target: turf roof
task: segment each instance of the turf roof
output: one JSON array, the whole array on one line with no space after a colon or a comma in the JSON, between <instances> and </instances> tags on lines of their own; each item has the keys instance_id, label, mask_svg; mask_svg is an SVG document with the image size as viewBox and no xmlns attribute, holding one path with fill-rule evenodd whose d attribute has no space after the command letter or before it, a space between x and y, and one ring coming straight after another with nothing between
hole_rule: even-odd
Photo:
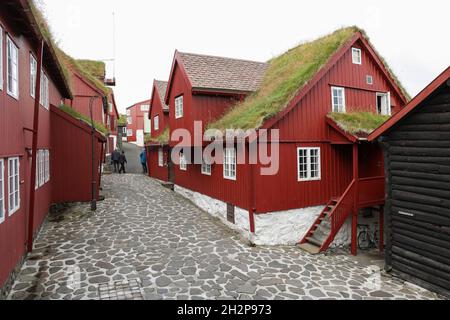
<instances>
[{"instance_id":1,"label":"turf roof","mask_svg":"<svg viewBox=\"0 0 450 320\"><path fill-rule=\"evenodd\" d=\"M82 114L78 112L69 106L63 105L62 105L58 108L73 117L91 126L91 120L89 117ZM97 131L104 135L108 135L109 131L107 127L101 123L94 121L94 126Z\"/></svg>"},{"instance_id":2,"label":"turf roof","mask_svg":"<svg viewBox=\"0 0 450 320\"><path fill-rule=\"evenodd\" d=\"M334 121L338 126L341 129L345 132L358 137L370 135L372 132L386 122L390 117L369 112L356 112L352 113L332 113L327 116Z\"/></svg>"},{"instance_id":3,"label":"turf roof","mask_svg":"<svg viewBox=\"0 0 450 320\"><path fill-rule=\"evenodd\" d=\"M84 70L93 76L97 78L101 79L105 78L105 73L106 67L104 62L84 59L78 59L77 62Z\"/></svg>"},{"instance_id":4,"label":"turf roof","mask_svg":"<svg viewBox=\"0 0 450 320\"><path fill-rule=\"evenodd\" d=\"M232 129L258 129L269 119L273 117L286 108L289 103L295 96L328 62L334 54L350 40L358 31L365 35L364 31L356 27L346 27L338 30L326 36L320 38L314 41L302 44L269 61L269 67L259 90L250 96L243 102L238 104L225 114L222 118L208 126L211 129L217 129L221 130ZM383 60L388 71L404 93L406 92Z\"/></svg>"},{"instance_id":5,"label":"turf roof","mask_svg":"<svg viewBox=\"0 0 450 320\"><path fill-rule=\"evenodd\" d=\"M159 136L155 137L153 137L149 134L148 133L145 137L145 143L156 143L162 145L168 144L170 139L170 129L168 126Z\"/></svg>"}]
</instances>

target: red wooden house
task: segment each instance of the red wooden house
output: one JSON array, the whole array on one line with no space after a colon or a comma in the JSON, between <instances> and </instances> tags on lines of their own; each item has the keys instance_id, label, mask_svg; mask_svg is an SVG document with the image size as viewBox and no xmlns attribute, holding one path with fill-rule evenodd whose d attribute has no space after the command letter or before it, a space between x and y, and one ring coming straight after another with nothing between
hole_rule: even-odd
<instances>
[{"instance_id":1,"label":"red wooden house","mask_svg":"<svg viewBox=\"0 0 450 320\"><path fill-rule=\"evenodd\" d=\"M180 164L175 170L175 189L189 197L210 212L220 217L241 231L257 244L294 244L300 241L305 249L315 253L326 250L332 242L343 244L348 242L351 230L354 254L356 250L356 229L361 209L379 211L384 202L384 175L381 151L378 146L367 143L368 128L351 129L351 125L357 117L365 116L377 123L384 118L376 114L389 115L400 110L407 101L407 95L370 43L360 30L354 27L339 30L332 34L293 49L261 66L266 72L255 78L252 89L258 91L240 103L235 103L246 95L230 97L230 90L196 88L197 83L208 82L211 76L200 61L196 61L188 68L184 67L182 54L177 53L165 101L170 105L172 138L174 129L185 128L192 132L194 119L222 131L226 129L255 129L257 138L261 136L263 129L278 129L279 139L274 141L269 133L268 146L279 148L278 169L274 175L262 175L261 170L267 167L261 163L249 164L249 148L255 136L246 138L243 151L236 142L234 147L227 146L221 154L215 156L224 159L219 163L195 163L182 154ZM231 67L221 69L210 62L214 73L221 72L218 78L232 83L227 77ZM247 79L247 69L242 68L236 79ZM214 94L224 104L208 104ZM236 162L239 154L247 160L242 164ZM210 121L222 115L214 124ZM217 138L214 143L224 145ZM211 142L203 141L203 147ZM209 94L197 96L192 93ZM170 141L174 147L177 141ZM196 148L202 145L193 143Z\"/></svg>"},{"instance_id":2,"label":"red wooden house","mask_svg":"<svg viewBox=\"0 0 450 320\"><path fill-rule=\"evenodd\" d=\"M108 98L108 108L106 118L106 125L109 131L108 142L106 148L106 152L109 156L118 146L118 139L119 135L118 128L118 121L120 117L117 107L114 94L112 90Z\"/></svg>"},{"instance_id":3,"label":"red wooden house","mask_svg":"<svg viewBox=\"0 0 450 320\"><path fill-rule=\"evenodd\" d=\"M169 136L170 132L169 123L169 106L164 102L167 88L167 82L155 80L153 86L149 117L151 127L150 134L146 142L147 150L147 157L149 176L156 179L167 182L174 178L170 176L171 168L173 168L170 156Z\"/></svg>"},{"instance_id":4,"label":"red wooden house","mask_svg":"<svg viewBox=\"0 0 450 320\"><path fill-rule=\"evenodd\" d=\"M64 99L72 99L72 95L69 79L65 78L64 66L60 63L57 50L49 38L46 23L31 1L13 0L0 1L0 231L0 299L8 288L13 271L21 262L26 252L32 250L33 238L48 213L50 205L59 199L63 202L69 201L66 193L57 198L55 190L73 183L77 183L81 173L92 182L92 178L87 172L79 169L84 167L91 168L84 160L74 164L70 171L78 172L78 177L61 181L55 170L58 167L67 169L67 163L57 156L60 149L65 148L64 154L70 155L70 151L87 142L78 138L80 130L90 130L86 124L75 119L57 108ZM60 131L61 127L55 131L60 122L54 119L55 113L62 113L79 130ZM82 192L91 184L74 187L73 201L83 201ZM104 137L96 136L96 147L101 149L104 141ZM100 157L99 151L93 158L99 163ZM55 137L66 137L62 144Z\"/></svg>"},{"instance_id":5,"label":"red wooden house","mask_svg":"<svg viewBox=\"0 0 450 320\"><path fill-rule=\"evenodd\" d=\"M151 123L150 125L149 115L151 100L146 100L135 104L127 109L127 138L128 142L137 144L139 146L144 146L145 140L145 135L150 133Z\"/></svg>"}]
</instances>

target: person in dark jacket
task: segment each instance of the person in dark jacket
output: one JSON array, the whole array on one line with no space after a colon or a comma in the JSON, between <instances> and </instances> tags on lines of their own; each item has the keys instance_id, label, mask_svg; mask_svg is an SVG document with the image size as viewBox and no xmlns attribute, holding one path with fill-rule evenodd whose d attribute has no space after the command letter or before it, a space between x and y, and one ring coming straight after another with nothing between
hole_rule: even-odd
<instances>
[{"instance_id":1,"label":"person in dark jacket","mask_svg":"<svg viewBox=\"0 0 450 320\"><path fill-rule=\"evenodd\" d=\"M127 160L125 154L124 150L123 152L122 150L122 154L121 154L119 159L120 167L119 173L120 175L123 171L123 173L126 174L125 164L127 164Z\"/></svg>"},{"instance_id":2,"label":"person in dark jacket","mask_svg":"<svg viewBox=\"0 0 450 320\"><path fill-rule=\"evenodd\" d=\"M119 162L121 154L120 153L118 149L115 149L112 154L111 156L111 160L114 166L114 172L117 173L119 172Z\"/></svg>"},{"instance_id":3,"label":"person in dark jacket","mask_svg":"<svg viewBox=\"0 0 450 320\"><path fill-rule=\"evenodd\" d=\"M146 151L144 148L140 155L140 158L141 164L143 168L143 173L146 174L147 174L148 170L147 172L147 158Z\"/></svg>"}]
</instances>

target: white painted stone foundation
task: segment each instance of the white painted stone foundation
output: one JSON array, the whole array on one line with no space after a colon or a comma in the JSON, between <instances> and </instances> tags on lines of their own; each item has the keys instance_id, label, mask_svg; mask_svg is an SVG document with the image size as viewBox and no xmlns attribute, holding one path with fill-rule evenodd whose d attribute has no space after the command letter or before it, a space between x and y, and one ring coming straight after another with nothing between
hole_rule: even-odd
<instances>
[{"instance_id":1,"label":"white painted stone foundation","mask_svg":"<svg viewBox=\"0 0 450 320\"><path fill-rule=\"evenodd\" d=\"M235 220L236 224L232 224L227 221L227 204L221 201L193 191L175 185L175 192L190 200L199 207L213 216L220 219L227 226L239 232L246 238L253 243L260 246L291 245L296 245L304 237L324 208L324 206L322 206L255 215L255 234L250 234L250 228L249 215L248 211L240 208L235 208ZM351 242L351 219L348 220L340 231L332 245L333 247L340 246L348 246Z\"/></svg>"}]
</instances>

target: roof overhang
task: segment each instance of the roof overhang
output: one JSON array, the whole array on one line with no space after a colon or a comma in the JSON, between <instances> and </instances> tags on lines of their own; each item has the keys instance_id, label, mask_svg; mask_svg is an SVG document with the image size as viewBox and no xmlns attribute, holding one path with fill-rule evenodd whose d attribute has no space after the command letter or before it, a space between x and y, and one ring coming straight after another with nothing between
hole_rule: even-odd
<instances>
[{"instance_id":1,"label":"roof overhang","mask_svg":"<svg viewBox=\"0 0 450 320\"><path fill-rule=\"evenodd\" d=\"M426 99L434 92L438 89L443 85L450 86L450 66L444 72L440 74L437 78L424 89L404 108L392 117L385 123L368 136L368 140L373 141L377 139L381 136L385 134L402 119L412 112Z\"/></svg>"}]
</instances>

